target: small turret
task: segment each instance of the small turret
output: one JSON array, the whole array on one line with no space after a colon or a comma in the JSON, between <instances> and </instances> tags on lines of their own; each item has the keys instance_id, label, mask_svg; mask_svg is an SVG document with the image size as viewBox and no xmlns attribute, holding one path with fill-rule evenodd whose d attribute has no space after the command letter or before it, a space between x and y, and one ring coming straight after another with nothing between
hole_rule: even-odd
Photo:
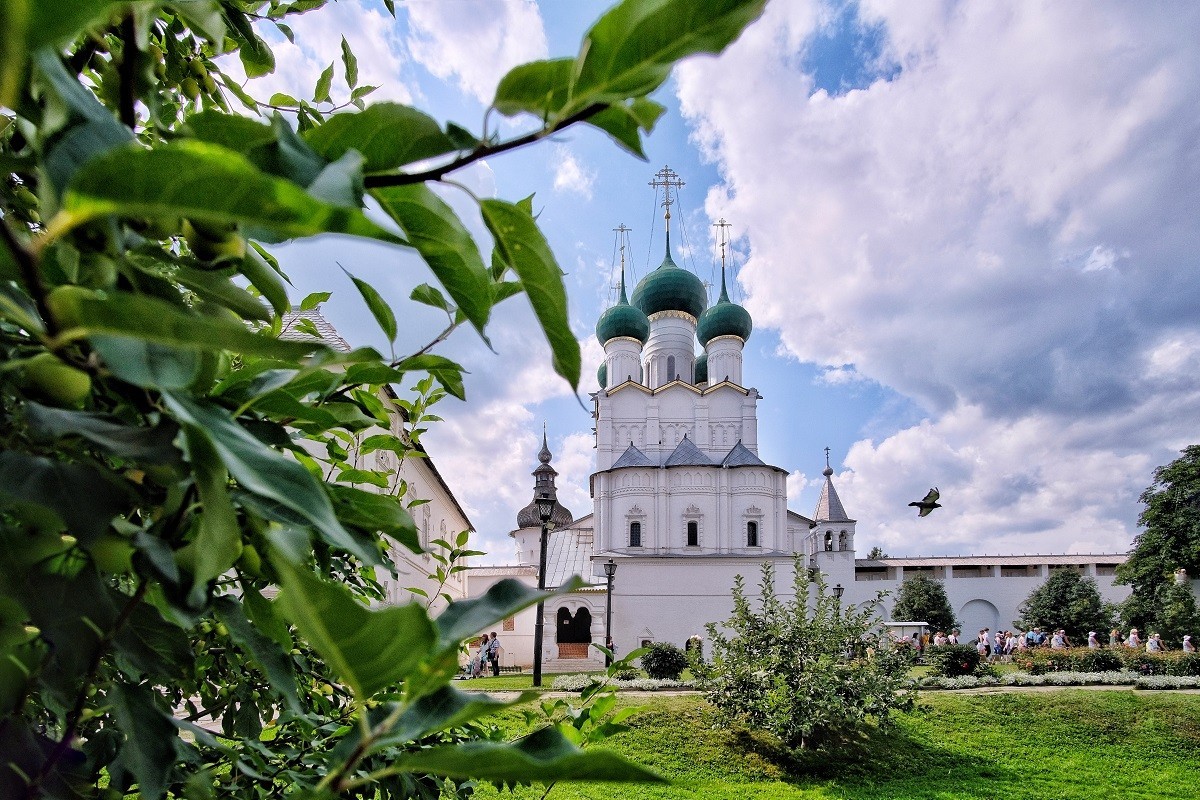
<instances>
[{"instance_id":1,"label":"small turret","mask_svg":"<svg viewBox=\"0 0 1200 800\"><path fill-rule=\"evenodd\" d=\"M550 464L552 454L548 447L547 435L544 428L542 446L538 456L540 464L531 474L535 477L534 500L517 514L517 528L536 528L542 526L535 498L545 491L557 501L550 521L554 527L559 528L572 524L574 518L571 512L557 500L555 477L558 473Z\"/></svg>"},{"instance_id":2,"label":"small turret","mask_svg":"<svg viewBox=\"0 0 1200 800\"><path fill-rule=\"evenodd\" d=\"M752 320L748 312L741 306L732 302L729 297L726 276L726 247L728 242L725 230L730 225L723 218L713 225L721 229L721 292L718 302L700 316L697 332L699 342L706 350L708 372L718 380L728 380L738 385L742 384L742 354L745 342L749 337L753 328Z\"/></svg>"},{"instance_id":3,"label":"small turret","mask_svg":"<svg viewBox=\"0 0 1200 800\"><path fill-rule=\"evenodd\" d=\"M650 335L650 323L645 313L628 302L625 285L625 252L629 228L622 223L615 229L620 255L619 299L617 303L602 314L596 326L596 335L605 352L605 361L598 373L600 387L606 389L629 380L638 380L641 372L641 359L643 348Z\"/></svg>"}]
</instances>

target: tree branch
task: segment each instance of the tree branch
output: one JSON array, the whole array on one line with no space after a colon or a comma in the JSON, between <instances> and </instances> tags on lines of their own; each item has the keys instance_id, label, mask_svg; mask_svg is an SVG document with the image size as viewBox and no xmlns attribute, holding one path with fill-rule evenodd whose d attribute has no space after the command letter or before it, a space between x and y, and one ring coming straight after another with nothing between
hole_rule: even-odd
<instances>
[{"instance_id":1,"label":"tree branch","mask_svg":"<svg viewBox=\"0 0 1200 800\"><path fill-rule=\"evenodd\" d=\"M24 285L31 297L43 322L47 334L53 338L59 331L58 324L46 303L47 289L42 279L37 260L33 252L23 245L9 225L7 219L0 219L0 237L13 255L18 267Z\"/></svg>"},{"instance_id":2,"label":"tree branch","mask_svg":"<svg viewBox=\"0 0 1200 800\"><path fill-rule=\"evenodd\" d=\"M441 179L443 176L477 161L534 143L550 136L574 124L591 118L609 106L601 104L594 104L552 125L508 141L493 145L483 145L448 163L422 172L366 176L364 180L365 189L371 189L407 185Z\"/></svg>"},{"instance_id":3,"label":"tree branch","mask_svg":"<svg viewBox=\"0 0 1200 800\"><path fill-rule=\"evenodd\" d=\"M123 19L121 26L121 36L123 41L122 58L119 68L119 109L122 123L132 130L136 127L135 93L136 69L140 54L137 46L135 25L133 12L129 11Z\"/></svg>"}]
</instances>

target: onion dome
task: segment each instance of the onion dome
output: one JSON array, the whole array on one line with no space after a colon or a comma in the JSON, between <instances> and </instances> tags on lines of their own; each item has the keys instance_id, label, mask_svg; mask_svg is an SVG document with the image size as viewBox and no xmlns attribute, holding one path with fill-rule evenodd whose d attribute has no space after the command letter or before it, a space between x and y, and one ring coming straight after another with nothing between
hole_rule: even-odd
<instances>
[{"instance_id":1,"label":"onion dome","mask_svg":"<svg viewBox=\"0 0 1200 800\"><path fill-rule=\"evenodd\" d=\"M707 383L708 379L707 357L707 353L702 353L695 359L694 368L694 384Z\"/></svg>"},{"instance_id":2,"label":"onion dome","mask_svg":"<svg viewBox=\"0 0 1200 800\"><path fill-rule=\"evenodd\" d=\"M531 473L535 478L534 501L519 511L517 517L517 528L537 528L542 525L536 501L539 494L547 491L556 501L549 523L556 528L561 528L571 524L574 519L572 513L557 500L555 481L556 472L550 464L552 454L549 450L545 432L544 430L542 447L538 455L540 465Z\"/></svg>"},{"instance_id":3,"label":"onion dome","mask_svg":"<svg viewBox=\"0 0 1200 800\"><path fill-rule=\"evenodd\" d=\"M614 338L625 337L636 339L644 345L649 337L649 322L645 313L629 304L626 293L624 277L624 270L622 265L620 284L620 296L617 304L611 307L602 314L596 326L596 336L602 345Z\"/></svg>"},{"instance_id":4,"label":"onion dome","mask_svg":"<svg viewBox=\"0 0 1200 800\"><path fill-rule=\"evenodd\" d=\"M722 270L722 288L719 301L701 315L697 328L697 336L701 346L707 346L708 342L717 337L728 335L737 336L744 341L748 339L752 330L752 320L748 312L741 306L730 301L728 294L724 270Z\"/></svg>"},{"instance_id":5,"label":"onion dome","mask_svg":"<svg viewBox=\"0 0 1200 800\"><path fill-rule=\"evenodd\" d=\"M663 311L681 311L698 318L707 306L707 298L704 286L700 279L690 272L677 266L671 257L668 231L666 256L660 266L643 278L633 292L632 303L648 316Z\"/></svg>"},{"instance_id":6,"label":"onion dome","mask_svg":"<svg viewBox=\"0 0 1200 800\"><path fill-rule=\"evenodd\" d=\"M600 387L605 387L607 383L607 363L602 363L597 371L597 379Z\"/></svg>"}]
</instances>

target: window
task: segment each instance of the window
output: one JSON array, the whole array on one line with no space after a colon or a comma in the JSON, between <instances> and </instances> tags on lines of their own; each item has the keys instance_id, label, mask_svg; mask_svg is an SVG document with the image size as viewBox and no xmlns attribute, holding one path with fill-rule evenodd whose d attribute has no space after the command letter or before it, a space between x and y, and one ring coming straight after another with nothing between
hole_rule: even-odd
<instances>
[{"instance_id":1,"label":"window","mask_svg":"<svg viewBox=\"0 0 1200 800\"><path fill-rule=\"evenodd\" d=\"M758 526L756 521L747 521L747 547L755 547L759 546L758 535Z\"/></svg>"},{"instance_id":2,"label":"window","mask_svg":"<svg viewBox=\"0 0 1200 800\"><path fill-rule=\"evenodd\" d=\"M833 536L832 531L827 531L824 538L824 551L833 551Z\"/></svg>"},{"instance_id":3,"label":"window","mask_svg":"<svg viewBox=\"0 0 1200 800\"><path fill-rule=\"evenodd\" d=\"M676 369L676 363L674 354L667 357L667 370L666 381L674 380Z\"/></svg>"},{"instance_id":4,"label":"window","mask_svg":"<svg viewBox=\"0 0 1200 800\"><path fill-rule=\"evenodd\" d=\"M502 630L506 632L510 632L515 631L515 617L509 617L503 621L502 626Z\"/></svg>"},{"instance_id":5,"label":"window","mask_svg":"<svg viewBox=\"0 0 1200 800\"><path fill-rule=\"evenodd\" d=\"M629 526L629 547L641 547L641 522L631 522Z\"/></svg>"},{"instance_id":6,"label":"window","mask_svg":"<svg viewBox=\"0 0 1200 800\"><path fill-rule=\"evenodd\" d=\"M848 539L847 532L844 530L839 533L839 543L838 550L844 551L848 549L847 547Z\"/></svg>"},{"instance_id":7,"label":"window","mask_svg":"<svg viewBox=\"0 0 1200 800\"><path fill-rule=\"evenodd\" d=\"M687 522L687 546L698 546L698 522L694 520Z\"/></svg>"}]
</instances>

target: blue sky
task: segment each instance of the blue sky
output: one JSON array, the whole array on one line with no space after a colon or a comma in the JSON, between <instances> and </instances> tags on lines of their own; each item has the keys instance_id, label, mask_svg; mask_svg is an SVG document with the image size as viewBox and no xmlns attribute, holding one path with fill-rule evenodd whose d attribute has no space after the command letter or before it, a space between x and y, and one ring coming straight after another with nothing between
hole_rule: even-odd
<instances>
[{"instance_id":1,"label":"blue sky","mask_svg":"<svg viewBox=\"0 0 1200 800\"><path fill-rule=\"evenodd\" d=\"M1200 402L1196 210L1200 207L1199 12L1187 2L1132 9L1120 2L1034 4L923 2L826 3L779 1L724 56L688 61L655 97L669 109L647 143L648 163L622 153L598 132L580 129L456 175L475 192L515 199L534 192L542 226L567 274L572 323L584 349L584 398L602 354L590 331L612 295L614 226L630 225L634 278L662 260L661 222L648 181L666 163L686 180L676 221L686 231L687 261L705 281L715 279L710 222L724 216L734 226L733 293L753 314L756 327L746 351L745 382L760 390L760 453L789 472L790 507L810 514L828 445L839 489L865 549L877 543L893 554L1122 551L1136 532L1137 496L1156 467L1194 440ZM583 33L608 3L477 0L400 2L395 23L370 2L345 0L294 25L299 46L278 44L280 70L254 88L304 94L337 53L342 32L358 51L363 82L383 85L377 96L408 102L478 131L494 85L506 69L525 60L575 54ZM577 515L587 512L592 420L553 373L523 298L497 309L491 354L470 331L457 332L442 351L468 366L468 403L446 402L426 443L497 560L506 560L515 511L529 500L542 423L547 422L563 499ZM325 314L354 344L384 344L338 264L375 283L395 306L407 332L397 351L419 347L442 320L405 299L428 275L404 253L332 239L279 247L300 296L332 288ZM905 504L937 484L946 507L918 523ZM502 122L506 135L528 130L528 120ZM452 190L446 196L466 213L471 206Z\"/></svg>"}]
</instances>

